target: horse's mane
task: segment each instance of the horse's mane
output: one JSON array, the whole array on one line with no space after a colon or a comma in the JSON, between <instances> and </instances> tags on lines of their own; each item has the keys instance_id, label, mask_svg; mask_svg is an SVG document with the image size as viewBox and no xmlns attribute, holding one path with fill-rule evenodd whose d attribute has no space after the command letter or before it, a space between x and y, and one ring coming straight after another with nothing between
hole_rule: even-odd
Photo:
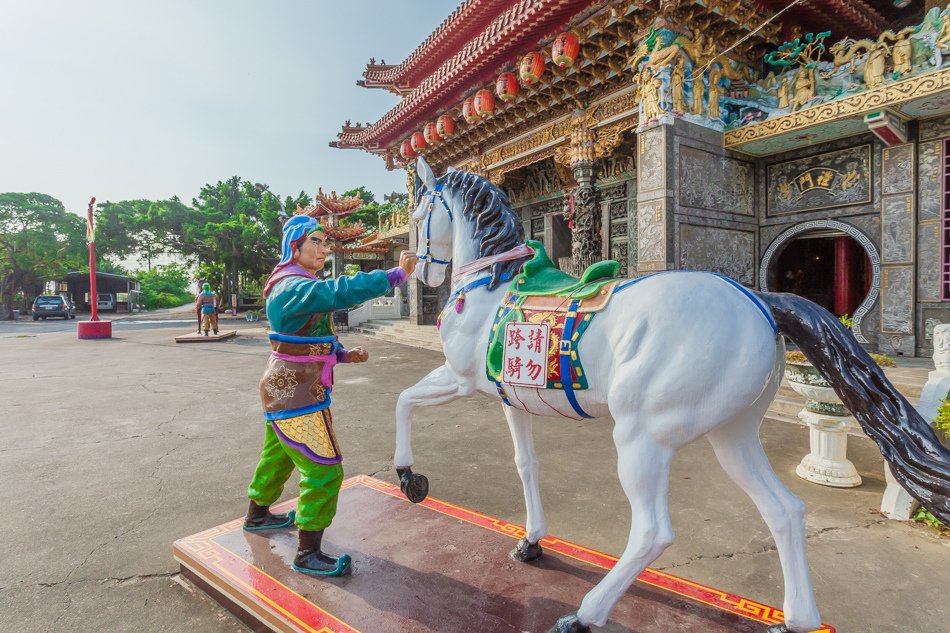
<instances>
[{"instance_id":1,"label":"horse's mane","mask_svg":"<svg viewBox=\"0 0 950 633\"><path fill-rule=\"evenodd\" d=\"M446 188L461 193L464 217L472 221L475 227L473 238L478 243L478 258L501 254L525 242L521 219L511 210L507 196L501 189L482 176L464 171L453 171L437 179L437 184L444 184ZM488 287L494 289L501 281L502 276L507 273L510 278L517 274L528 257L515 260L496 263L491 266L492 279Z\"/></svg>"}]
</instances>

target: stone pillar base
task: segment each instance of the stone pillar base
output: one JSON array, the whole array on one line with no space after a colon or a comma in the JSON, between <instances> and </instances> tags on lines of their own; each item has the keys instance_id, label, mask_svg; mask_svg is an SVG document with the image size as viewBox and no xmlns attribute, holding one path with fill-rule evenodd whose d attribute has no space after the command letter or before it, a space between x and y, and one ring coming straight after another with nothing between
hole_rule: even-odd
<instances>
[{"instance_id":1,"label":"stone pillar base","mask_svg":"<svg viewBox=\"0 0 950 633\"><path fill-rule=\"evenodd\" d=\"M884 469L886 484L885 492L882 499L881 512L890 519L897 520L909 520L918 507L918 503L898 482L894 476L888 463L885 462Z\"/></svg>"},{"instance_id":2,"label":"stone pillar base","mask_svg":"<svg viewBox=\"0 0 950 633\"><path fill-rule=\"evenodd\" d=\"M852 416L834 416L815 413L803 408L798 417L810 427L810 452L796 468L796 474L807 481L832 487L850 488L860 486L862 480L855 467L846 457L848 436L847 431L856 422Z\"/></svg>"}]
</instances>

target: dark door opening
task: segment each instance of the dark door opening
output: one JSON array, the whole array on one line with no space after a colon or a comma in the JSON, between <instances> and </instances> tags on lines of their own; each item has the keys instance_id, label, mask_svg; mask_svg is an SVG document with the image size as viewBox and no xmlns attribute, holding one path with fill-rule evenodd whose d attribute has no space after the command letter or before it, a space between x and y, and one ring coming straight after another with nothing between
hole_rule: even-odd
<instances>
[{"instance_id":1,"label":"dark door opening","mask_svg":"<svg viewBox=\"0 0 950 633\"><path fill-rule=\"evenodd\" d=\"M848 235L840 232L823 232L804 235L790 242L774 264L775 288L781 292L789 292L808 298L838 316L846 314L852 315L867 294L871 284L871 267L869 258L858 242Z\"/></svg>"}]
</instances>

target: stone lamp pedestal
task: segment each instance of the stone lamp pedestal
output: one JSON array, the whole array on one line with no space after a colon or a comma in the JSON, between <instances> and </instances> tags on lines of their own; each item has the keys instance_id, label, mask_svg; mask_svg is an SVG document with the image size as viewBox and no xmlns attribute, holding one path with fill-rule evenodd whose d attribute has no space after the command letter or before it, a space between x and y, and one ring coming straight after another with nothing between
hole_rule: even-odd
<instances>
[{"instance_id":1,"label":"stone lamp pedestal","mask_svg":"<svg viewBox=\"0 0 950 633\"><path fill-rule=\"evenodd\" d=\"M858 486L863 482L852 462L847 459L848 430L856 426L856 422L838 398L831 386L812 364L786 363L786 376L790 386L795 392L806 398L806 406L798 415L810 428L810 451L796 468L796 473L805 480L832 487L848 488Z\"/></svg>"}]
</instances>

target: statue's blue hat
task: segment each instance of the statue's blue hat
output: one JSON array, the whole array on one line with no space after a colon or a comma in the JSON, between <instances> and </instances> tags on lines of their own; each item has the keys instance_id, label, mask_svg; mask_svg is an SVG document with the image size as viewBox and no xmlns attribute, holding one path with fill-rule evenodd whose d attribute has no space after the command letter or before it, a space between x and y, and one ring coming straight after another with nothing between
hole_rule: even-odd
<instances>
[{"instance_id":1,"label":"statue's blue hat","mask_svg":"<svg viewBox=\"0 0 950 633\"><path fill-rule=\"evenodd\" d=\"M302 215L295 215L284 224L281 243L281 258L277 266L280 267L291 263L293 258L293 254L300 241L315 230L323 230L321 225L314 219L308 216Z\"/></svg>"}]
</instances>

